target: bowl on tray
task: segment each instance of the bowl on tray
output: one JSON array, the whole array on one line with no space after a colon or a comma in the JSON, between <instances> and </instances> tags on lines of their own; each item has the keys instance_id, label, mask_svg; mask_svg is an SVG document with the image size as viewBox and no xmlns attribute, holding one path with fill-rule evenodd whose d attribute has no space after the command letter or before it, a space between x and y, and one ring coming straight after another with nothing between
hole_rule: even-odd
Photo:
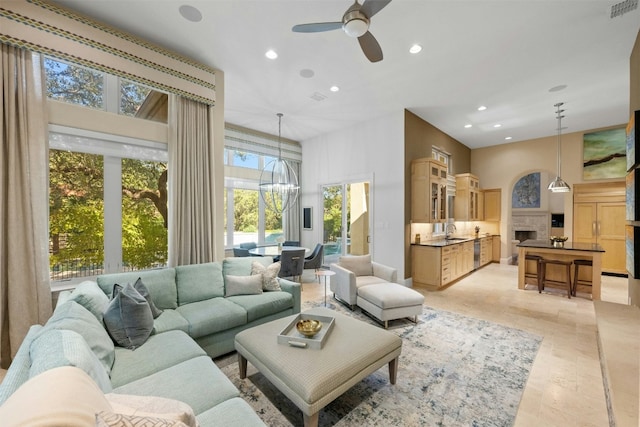
<instances>
[{"instance_id":1,"label":"bowl on tray","mask_svg":"<svg viewBox=\"0 0 640 427\"><path fill-rule=\"evenodd\" d=\"M296 325L298 332L308 338L311 338L317 334L322 328L323 324L319 320L311 319L305 319L297 322Z\"/></svg>"}]
</instances>

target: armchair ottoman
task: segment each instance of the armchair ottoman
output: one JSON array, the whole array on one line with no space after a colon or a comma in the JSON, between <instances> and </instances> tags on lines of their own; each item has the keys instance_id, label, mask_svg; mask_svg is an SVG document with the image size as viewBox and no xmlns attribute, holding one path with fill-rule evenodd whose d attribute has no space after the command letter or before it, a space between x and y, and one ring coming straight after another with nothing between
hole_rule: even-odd
<instances>
[{"instance_id":1,"label":"armchair ottoman","mask_svg":"<svg viewBox=\"0 0 640 427\"><path fill-rule=\"evenodd\" d=\"M425 297L417 291L396 283L382 283L362 287L358 290L357 303L358 307L365 311L384 323L385 329L388 329L388 320L400 319L405 317L410 318L417 324L417 316L421 314Z\"/></svg>"}]
</instances>

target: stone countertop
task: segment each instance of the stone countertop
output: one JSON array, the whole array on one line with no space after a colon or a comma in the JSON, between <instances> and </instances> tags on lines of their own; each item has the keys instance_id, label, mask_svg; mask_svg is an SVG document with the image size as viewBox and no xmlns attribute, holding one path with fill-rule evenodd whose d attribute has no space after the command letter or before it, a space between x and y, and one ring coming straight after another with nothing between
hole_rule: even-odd
<instances>
[{"instance_id":1,"label":"stone countertop","mask_svg":"<svg viewBox=\"0 0 640 427\"><path fill-rule=\"evenodd\" d=\"M419 246L424 246L441 247L459 244L471 241L480 240L483 238L490 238L496 235L484 235L477 237L456 237L448 239L443 238L441 239L428 240L420 243L411 243L412 245Z\"/></svg>"},{"instance_id":2,"label":"stone countertop","mask_svg":"<svg viewBox=\"0 0 640 427\"><path fill-rule=\"evenodd\" d=\"M558 247L554 246L550 240L526 240L516 245L517 247L530 248L548 249L565 250L588 251L593 252L606 252L600 244L596 244L575 242L569 242L571 241L564 242L564 246Z\"/></svg>"}]
</instances>

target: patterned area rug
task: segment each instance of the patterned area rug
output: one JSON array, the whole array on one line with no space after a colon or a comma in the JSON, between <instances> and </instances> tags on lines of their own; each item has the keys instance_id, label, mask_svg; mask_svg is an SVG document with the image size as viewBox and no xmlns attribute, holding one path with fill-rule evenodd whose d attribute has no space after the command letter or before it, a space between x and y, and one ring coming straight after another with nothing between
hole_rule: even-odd
<instances>
[{"instance_id":1,"label":"patterned area rug","mask_svg":"<svg viewBox=\"0 0 640 427\"><path fill-rule=\"evenodd\" d=\"M388 369L384 367L369 376L320 411L319 426L509 426L513 425L523 390L541 341L540 337L524 331L453 313L425 307L417 325L407 320L390 321L389 330L403 338L403 343L396 386L388 383ZM239 380L236 354L215 361L268 426L302 426L302 412L249 363L247 380ZM373 324L378 323L356 308L353 312L333 301L335 310ZM316 306L322 306L322 301L303 305L303 310Z\"/></svg>"}]
</instances>

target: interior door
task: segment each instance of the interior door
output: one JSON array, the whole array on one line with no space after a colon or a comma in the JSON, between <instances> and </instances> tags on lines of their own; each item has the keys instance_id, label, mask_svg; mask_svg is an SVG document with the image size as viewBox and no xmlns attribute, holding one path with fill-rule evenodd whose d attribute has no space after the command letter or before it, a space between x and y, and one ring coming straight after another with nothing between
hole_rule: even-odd
<instances>
[{"instance_id":1,"label":"interior door","mask_svg":"<svg viewBox=\"0 0 640 427\"><path fill-rule=\"evenodd\" d=\"M340 184L322 186L323 202L323 238L325 263L329 264L337 261L338 257L345 254L364 255L371 253L370 218L370 182L351 182Z\"/></svg>"}]
</instances>

